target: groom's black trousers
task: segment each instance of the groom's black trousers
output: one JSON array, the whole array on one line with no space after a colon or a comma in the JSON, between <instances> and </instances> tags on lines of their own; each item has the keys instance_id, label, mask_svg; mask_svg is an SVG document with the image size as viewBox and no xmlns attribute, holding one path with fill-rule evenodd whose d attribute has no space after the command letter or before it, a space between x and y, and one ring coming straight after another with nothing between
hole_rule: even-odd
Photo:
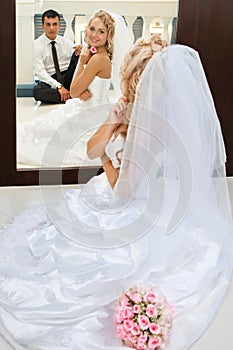
<instances>
[{"instance_id":1,"label":"groom's black trousers","mask_svg":"<svg viewBox=\"0 0 233 350\"><path fill-rule=\"evenodd\" d=\"M33 97L34 97L36 101L40 101L46 103L62 103L60 94L57 89L51 88L51 86L46 83L42 82L39 82L33 89ZM56 74L52 75L52 77L58 81L69 91L70 91L70 87L73 77L79 58L79 56L77 56L73 53L67 70L62 72L61 71L62 77L61 81L57 80Z\"/></svg>"}]
</instances>

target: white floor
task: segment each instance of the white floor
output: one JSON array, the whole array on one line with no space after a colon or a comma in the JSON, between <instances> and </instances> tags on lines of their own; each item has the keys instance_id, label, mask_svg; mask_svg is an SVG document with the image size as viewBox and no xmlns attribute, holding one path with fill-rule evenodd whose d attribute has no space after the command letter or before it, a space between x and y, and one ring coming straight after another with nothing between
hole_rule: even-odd
<instances>
[{"instance_id":1,"label":"white floor","mask_svg":"<svg viewBox=\"0 0 233 350\"><path fill-rule=\"evenodd\" d=\"M233 350L233 334L232 330L233 320L233 279L231 285L228 290L223 302L214 319L210 326L198 341L192 346L190 350ZM33 187L5 187L0 188L0 223L3 227L9 219L19 213L32 203L43 203L40 187L35 186ZM0 350L13 350L4 340L0 338ZM227 180L228 181L232 204L233 204L233 176ZM78 187L76 186L63 186L64 189ZM66 350L72 350L71 348Z\"/></svg>"},{"instance_id":2,"label":"white floor","mask_svg":"<svg viewBox=\"0 0 233 350\"><path fill-rule=\"evenodd\" d=\"M20 97L16 99L17 103L16 110L17 108L16 114L16 118L17 124L20 123L28 122L35 119L37 117L47 113L55 109L62 104L44 104L39 101L37 103L33 97ZM17 163L17 169L37 168L39 166L35 166L30 164L22 164L18 162Z\"/></svg>"}]
</instances>

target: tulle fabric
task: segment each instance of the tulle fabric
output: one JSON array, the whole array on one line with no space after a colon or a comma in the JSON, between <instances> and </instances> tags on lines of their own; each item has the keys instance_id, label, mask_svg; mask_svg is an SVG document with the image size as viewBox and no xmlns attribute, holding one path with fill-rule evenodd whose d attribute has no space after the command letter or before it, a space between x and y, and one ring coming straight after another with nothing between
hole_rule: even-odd
<instances>
[{"instance_id":1,"label":"tulle fabric","mask_svg":"<svg viewBox=\"0 0 233 350\"><path fill-rule=\"evenodd\" d=\"M125 56L128 52L132 45L132 39L128 28L126 25L125 19L120 15L108 11L106 11L110 13L115 20L116 23L114 39L113 40L114 46L114 50L112 72L112 77L111 81L113 86L114 92L114 94L117 99L121 97L120 80L120 69L123 62L123 60Z\"/></svg>"},{"instance_id":2,"label":"tulle fabric","mask_svg":"<svg viewBox=\"0 0 233 350\"><path fill-rule=\"evenodd\" d=\"M215 211L231 223L231 209L227 187L225 169L226 155L219 121L217 117L214 104L202 66L197 52L188 47L180 45L171 45L161 52L155 53L142 75L138 86L136 99L132 114L120 177L116 191L125 201L132 197L154 199L159 188L161 199L159 214L170 207L170 217L167 228L168 232L172 231L181 220L187 210L195 212L204 221L208 212L211 216ZM128 185L128 192L124 189L126 180ZM159 187L159 183L164 185Z\"/></svg>"},{"instance_id":3,"label":"tulle fabric","mask_svg":"<svg viewBox=\"0 0 233 350\"><path fill-rule=\"evenodd\" d=\"M232 222L224 168L225 153L220 126L202 67L197 52L185 46L176 45L167 48L153 56L141 78L124 149L120 176L116 188L112 190L104 173L92 178L83 188L64 192L42 186L41 190L44 206L29 209L15 218L9 227L0 236L0 332L15 349L55 350L72 349L122 350L127 348L117 339L113 321L113 312L116 299L125 289L136 284L149 284L158 286L175 308L174 325L169 350L186 350L200 337L214 316L229 285L232 271Z\"/></svg>"}]
</instances>

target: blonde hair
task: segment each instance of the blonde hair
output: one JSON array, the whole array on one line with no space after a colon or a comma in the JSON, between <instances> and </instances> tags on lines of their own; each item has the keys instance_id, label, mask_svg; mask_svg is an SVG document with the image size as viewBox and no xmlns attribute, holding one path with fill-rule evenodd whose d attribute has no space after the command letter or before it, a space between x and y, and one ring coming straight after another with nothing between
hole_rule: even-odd
<instances>
[{"instance_id":1,"label":"blonde hair","mask_svg":"<svg viewBox=\"0 0 233 350\"><path fill-rule=\"evenodd\" d=\"M138 39L127 55L125 57L121 69L120 73L121 77L121 89L123 94L127 99L128 103L133 103L135 98L136 90L140 77L148 62L152 56L154 52L161 51L164 47L168 46L167 42L162 40L158 34L153 34L148 38L142 38Z\"/></svg>"},{"instance_id":2,"label":"blonde hair","mask_svg":"<svg viewBox=\"0 0 233 350\"><path fill-rule=\"evenodd\" d=\"M107 30L108 34L106 44L105 44L108 55L112 61L113 57L114 47L113 43L113 39L115 32L115 21L113 17L107 12L103 10L100 10L97 12L91 17L85 30L85 39L84 37L85 43L86 41L90 48L87 37L87 32L89 29L93 20L93 19L98 18L102 21Z\"/></svg>"}]
</instances>

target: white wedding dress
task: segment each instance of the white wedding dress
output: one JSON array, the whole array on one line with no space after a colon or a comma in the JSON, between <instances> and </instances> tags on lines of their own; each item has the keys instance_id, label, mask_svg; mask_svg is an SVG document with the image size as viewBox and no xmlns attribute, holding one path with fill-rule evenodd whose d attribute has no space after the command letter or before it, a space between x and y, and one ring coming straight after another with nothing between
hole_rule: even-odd
<instances>
[{"instance_id":1,"label":"white wedding dress","mask_svg":"<svg viewBox=\"0 0 233 350\"><path fill-rule=\"evenodd\" d=\"M96 76L90 85L89 88L93 95L90 100L83 102L77 98L68 100L65 104L55 108L52 112L43 114L29 122L17 124L17 160L21 165L44 166L77 166L100 165L99 160L91 160L86 157L86 142L102 122L106 119L109 108L110 79L103 79Z\"/></svg>"},{"instance_id":2,"label":"white wedding dress","mask_svg":"<svg viewBox=\"0 0 233 350\"><path fill-rule=\"evenodd\" d=\"M116 336L113 320L114 305L119 295L127 288L138 283L158 286L174 306L175 311L170 350L187 350L205 330L220 304L231 279L233 231L224 169L225 154L220 127L198 55L195 51L184 46L176 45L164 49L153 56L141 77L124 148L120 174L116 187L112 190L104 173L93 178L80 189L70 190L64 193L57 188L54 203L49 202L51 188L41 187L44 206L32 207L17 216L0 235L0 333L15 349L32 350L122 350L127 349Z\"/></svg>"}]
</instances>

